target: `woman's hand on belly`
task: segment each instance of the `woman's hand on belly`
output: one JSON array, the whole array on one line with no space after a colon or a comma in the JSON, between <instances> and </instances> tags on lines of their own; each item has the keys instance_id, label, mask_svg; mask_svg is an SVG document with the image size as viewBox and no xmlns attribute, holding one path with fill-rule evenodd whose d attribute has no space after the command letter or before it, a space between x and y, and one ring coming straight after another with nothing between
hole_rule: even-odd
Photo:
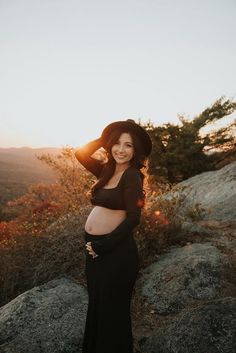
<instances>
[{"instance_id":1,"label":"woman's hand on belly","mask_svg":"<svg viewBox=\"0 0 236 353\"><path fill-rule=\"evenodd\" d=\"M91 242L87 242L85 246L86 246L86 250L88 251L90 255L92 255L93 258L98 257L96 256L100 256L94 252L91 245Z\"/></svg>"}]
</instances>

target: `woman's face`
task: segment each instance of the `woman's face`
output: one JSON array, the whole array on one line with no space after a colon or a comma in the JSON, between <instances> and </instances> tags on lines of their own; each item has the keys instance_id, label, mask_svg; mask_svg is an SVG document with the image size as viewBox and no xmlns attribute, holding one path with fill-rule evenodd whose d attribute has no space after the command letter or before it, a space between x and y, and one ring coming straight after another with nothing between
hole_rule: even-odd
<instances>
[{"instance_id":1,"label":"woman's face","mask_svg":"<svg viewBox=\"0 0 236 353\"><path fill-rule=\"evenodd\" d=\"M113 145L111 149L112 155L116 162L116 163L121 164L129 164L129 162L132 158L134 154L134 147L131 135L128 133L122 133L119 138L117 142Z\"/></svg>"}]
</instances>

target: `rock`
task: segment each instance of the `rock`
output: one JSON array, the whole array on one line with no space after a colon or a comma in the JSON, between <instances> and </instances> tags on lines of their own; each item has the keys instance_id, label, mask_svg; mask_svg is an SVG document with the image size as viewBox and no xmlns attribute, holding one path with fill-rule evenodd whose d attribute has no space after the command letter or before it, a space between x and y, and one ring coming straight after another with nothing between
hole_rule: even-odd
<instances>
[{"instance_id":1,"label":"rock","mask_svg":"<svg viewBox=\"0 0 236 353\"><path fill-rule=\"evenodd\" d=\"M137 283L137 287L141 295L145 297L150 304L153 304L159 314L164 315L176 313L195 300L204 299L214 299L218 295L218 291L223 283L221 272L223 264L228 264L227 257L220 252L217 248L207 243L203 244L195 243L179 248L173 248L167 253L160 256L158 261L153 263L142 271L140 278Z\"/></svg>"},{"instance_id":2,"label":"rock","mask_svg":"<svg viewBox=\"0 0 236 353\"><path fill-rule=\"evenodd\" d=\"M236 353L236 298L227 297L212 301L211 303L183 312L177 316L168 324L160 329L152 336L142 338L139 342L142 353L227 353Z\"/></svg>"},{"instance_id":3,"label":"rock","mask_svg":"<svg viewBox=\"0 0 236 353\"><path fill-rule=\"evenodd\" d=\"M33 288L21 294L10 302L0 308L0 353L57 353L64 352L77 353L81 352L82 340L86 316L88 299L86 289L75 282L65 277L61 277L44 284Z\"/></svg>"},{"instance_id":4,"label":"rock","mask_svg":"<svg viewBox=\"0 0 236 353\"><path fill-rule=\"evenodd\" d=\"M174 195L183 198L183 204L179 207L177 211L182 214L194 209L197 204L197 209L201 208L199 212L202 219L224 221L232 221L236 219L236 161L216 171L205 172L190 178L178 184L175 191L173 191L165 196L170 200ZM205 210L201 210L202 207Z\"/></svg>"},{"instance_id":5,"label":"rock","mask_svg":"<svg viewBox=\"0 0 236 353\"><path fill-rule=\"evenodd\" d=\"M186 220L181 223L181 231L184 232L191 234L196 234L209 235L210 233L208 229L195 222L187 221Z\"/></svg>"}]
</instances>

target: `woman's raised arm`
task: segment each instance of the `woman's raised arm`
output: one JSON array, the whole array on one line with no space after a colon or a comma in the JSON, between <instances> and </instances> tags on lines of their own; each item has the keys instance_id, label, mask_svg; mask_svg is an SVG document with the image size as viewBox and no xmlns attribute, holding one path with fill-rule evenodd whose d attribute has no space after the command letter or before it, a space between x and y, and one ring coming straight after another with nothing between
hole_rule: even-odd
<instances>
[{"instance_id":1,"label":"woman's raised arm","mask_svg":"<svg viewBox=\"0 0 236 353\"><path fill-rule=\"evenodd\" d=\"M88 143L80 148L76 149L75 152L75 156L80 163L88 170L98 178L99 178L101 172L103 168L103 164L97 159L91 157L94 153L96 151L100 148L102 147L102 142L101 137L97 139L93 140Z\"/></svg>"}]
</instances>

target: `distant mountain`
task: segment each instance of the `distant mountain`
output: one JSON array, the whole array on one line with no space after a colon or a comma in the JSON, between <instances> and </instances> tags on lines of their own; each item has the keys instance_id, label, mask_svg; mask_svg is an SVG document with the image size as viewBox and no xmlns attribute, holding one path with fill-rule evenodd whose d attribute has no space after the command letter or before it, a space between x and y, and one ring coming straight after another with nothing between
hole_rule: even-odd
<instances>
[{"instance_id":1,"label":"distant mountain","mask_svg":"<svg viewBox=\"0 0 236 353\"><path fill-rule=\"evenodd\" d=\"M56 155L60 152L60 148L35 148L24 147L20 148L0 148L0 205L4 205L7 201L23 194L27 191L28 186L32 184L41 182L50 183L55 181L55 176L52 170L42 162L37 159L36 156L48 153Z\"/></svg>"}]
</instances>

